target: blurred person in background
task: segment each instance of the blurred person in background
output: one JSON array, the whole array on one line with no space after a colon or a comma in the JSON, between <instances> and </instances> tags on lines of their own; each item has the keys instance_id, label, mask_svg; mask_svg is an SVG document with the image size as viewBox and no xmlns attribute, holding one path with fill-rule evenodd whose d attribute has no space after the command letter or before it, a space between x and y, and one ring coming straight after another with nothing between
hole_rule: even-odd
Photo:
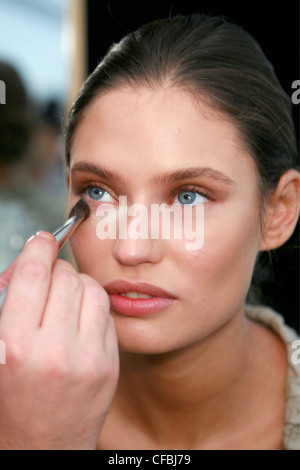
<instances>
[{"instance_id":1,"label":"blurred person in background","mask_svg":"<svg viewBox=\"0 0 300 470\"><path fill-rule=\"evenodd\" d=\"M45 168L44 162L47 152L41 134L42 127L38 124L39 120L38 110L30 98L20 74L14 67L5 62L0 62L0 79L6 84L6 104L0 106L0 234L0 271L6 268L21 251L26 240L35 232L42 229L53 231L58 225L62 224L66 215L65 190L61 182L62 176L60 175L58 186L46 184L47 176L53 179L51 168L57 166L54 158L52 166L48 157L47 170L43 174L43 178L39 177ZM56 131L52 138L52 145L55 146L59 138L59 131L56 126ZM61 257L67 257L66 250L61 253Z\"/></svg>"},{"instance_id":2,"label":"blurred person in background","mask_svg":"<svg viewBox=\"0 0 300 470\"><path fill-rule=\"evenodd\" d=\"M60 193L65 191L66 183L65 176L64 143L62 133L62 123L63 110L58 101L54 99L50 99L41 107L40 116L35 130L33 146L33 150L31 157L35 160L33 168L35 179L42 188L48 190L57 191Z\"/></svg>"}]
</instances>

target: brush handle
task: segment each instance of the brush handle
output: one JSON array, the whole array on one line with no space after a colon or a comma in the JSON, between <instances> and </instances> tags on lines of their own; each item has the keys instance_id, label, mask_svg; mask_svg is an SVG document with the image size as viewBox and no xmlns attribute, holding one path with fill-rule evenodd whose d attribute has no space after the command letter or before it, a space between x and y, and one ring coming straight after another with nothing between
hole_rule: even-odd
<instances>
[{"instance_id":1,"label":"brush handle","mask_svg":"<svg viewBox=\"0 0 300 470\"><path fill-rule=\"evenodd\" d=\"M84 218L79 216L74 216L69 219L59 228L54 232L53 231L53 236L55 237L59 244L59 249L60 251L63 247L65 245ZM7 287L5 287L5 288L0 294L0 313L6 297L7 290Z\"/></svg>"},{"instance_id":2,"label":"brush handle","mask_svg":"<svg viewBox=\"0 0 300 470\"><path fill-rule=\"evenodd\" d=\"M66 224L63 225L53 233L54 238L55 237L59 244L59 249L60 251L73 234L77 228L79 224L83 221L83 217L77 216L73 216L64 223Z\"/></svg>"}]
</instances>

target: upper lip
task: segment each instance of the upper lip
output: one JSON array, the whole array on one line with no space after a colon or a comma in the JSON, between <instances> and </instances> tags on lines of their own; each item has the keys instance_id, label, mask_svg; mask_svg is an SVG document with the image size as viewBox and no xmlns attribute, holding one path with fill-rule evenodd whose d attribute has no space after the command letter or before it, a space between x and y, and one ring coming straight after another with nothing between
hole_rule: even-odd
<instances>
[{"instance_id":1,"label":"upper lip","mask_svg":"<svg viewBox=\"0 0 300 470\"><path fill-rule=\"evenodd\" d=\"M136 292L156 297L169 298L176 298L172 294L165 290L159 287L141 281L135 282L124 280L115 280L103 286L105 290L106 290L108 294L118 294L130 292Z\"/></svg>"}]
</instances>

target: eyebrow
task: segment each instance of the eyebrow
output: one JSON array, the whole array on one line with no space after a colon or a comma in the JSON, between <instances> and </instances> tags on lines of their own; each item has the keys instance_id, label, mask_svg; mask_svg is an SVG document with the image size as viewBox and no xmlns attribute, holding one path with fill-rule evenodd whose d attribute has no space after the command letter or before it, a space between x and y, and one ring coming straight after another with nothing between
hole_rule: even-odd
<instances>
[{"instance_id":1,"label":"eyebrow","mask_svg":"<svg viewBox=\"0 0 300 470\"><path fill-rule=\"evenodd\" d=\"M178 182L186 179L199 177L211 179L219 181L228 185L234 185L234 181L222 172L209 167L193 167L189 168L179 169L169 173L163 173L155 175L152 180L152 185L167 185L173 182ZM73 176L79 173L91 173L106 180L109 180L124 184L126 179L116 172L106 169L98 164L86 162L76 162L71 169L71 175Z\"/></svg>"}]
</instances>

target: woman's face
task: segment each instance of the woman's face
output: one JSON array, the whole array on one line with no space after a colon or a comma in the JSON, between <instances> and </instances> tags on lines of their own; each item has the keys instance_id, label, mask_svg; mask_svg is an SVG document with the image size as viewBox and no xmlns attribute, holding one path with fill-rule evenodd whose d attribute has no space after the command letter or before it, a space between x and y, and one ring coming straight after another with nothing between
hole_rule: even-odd
<instances>
[{"instance_id":1,"label":"woman's face","mask_svg":"<svg viewBox=\"0 0 300 470\"><path fill-rule=\"evenodd\" d=\"M83 194L91 209L91 217L77 230L72 239L72 246L79 270L92 276L104 287L115 280L140 281L162 288L173 297L173 302L155 312L131 315L111 308L118 334L120 347L124 350L146 354L167 352L191 345L207 337L229 321L234 315L242 312L256 257L261 244L257 192L257 179L253 159L242 146L237 130L228 118L210 110L202 103L196 104L186 92L175 89L161 90L119 88L100 96L86 112L75 134L71 152L70 173L70 209ZM185 204L192 206L192 220L195 228L198 204L204 207L204 226L199 223L204 230L204 245L193 250L187 248L185 232L176 240L171 230L169 237L144 238L111 236L104 240L97 236L97 225L101 219L96 213L97 208L110 206L117 210L120 196L127 196L127 208L139 202L151 215L151 204L165 204L172 208L176 204L183 217ZM128 227L135 218L128 216L127 221ZM197 170L192 175L185 171L192 168ZM166 178L177 171L177 177Z\"/></svg>"}]
</instances>

